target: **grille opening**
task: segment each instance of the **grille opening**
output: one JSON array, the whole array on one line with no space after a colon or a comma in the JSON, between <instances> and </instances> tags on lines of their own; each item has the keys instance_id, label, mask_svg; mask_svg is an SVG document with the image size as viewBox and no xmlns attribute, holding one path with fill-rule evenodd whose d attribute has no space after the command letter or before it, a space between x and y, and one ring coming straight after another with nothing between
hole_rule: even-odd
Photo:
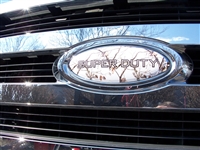
<instances>
[{"instance_id":1,"label":"grille opening","mask_svg":"<svg viewBox=\"0 0 200 150\"><path fill-rule=\"evenodd\" d=\"M198 45L189 45L184 47L186 47L186 51L185 49L187 55L190 57L193 62L193 64L194 68L192 73L188 80L187 81L188 84L200 84L200 46Z\"/></svg>"},{"instance_id":2,"label":"grille opening","mask_svg":"<svg viewBox=\"0 0 200 150\"><path fill-rule=\"evenodd\" d=\"M21 56L9 58L9 60L6 60L3 58L0 59L0 82L8 83L22 82L22 83L27 81L34 82L56 82L56 80L53 76L52 71L52 66L54 62L57 58L57 56L54 56L47 53L46 55L36 55L37 53L36 51L34 56L38 56L36 57L31 58L32 55L28 56Z\"/></svg>"},{"instance_id":3,"label":"grille opening","mask_svg":"<svg viewBox=\"0 0 200 150\"><path fill-rule=\"evenodd\" d=\"M0 107L0 130L27 133L38 135L66 138L74 138L88 140L106 141L115 142L136 143L157 144L180 145L190 145L197 146L199 145L200 123L199 112L183 112L179 111L171 112L166 112L162 110L161 112L155 112L146 110L142 111L138 110L128 111L120 109L116 110L101 110L70 108L52 108L42 107L10 106L5 105ZM196 119L191 119L191 116Z\"/></svg>"}]
</instances>

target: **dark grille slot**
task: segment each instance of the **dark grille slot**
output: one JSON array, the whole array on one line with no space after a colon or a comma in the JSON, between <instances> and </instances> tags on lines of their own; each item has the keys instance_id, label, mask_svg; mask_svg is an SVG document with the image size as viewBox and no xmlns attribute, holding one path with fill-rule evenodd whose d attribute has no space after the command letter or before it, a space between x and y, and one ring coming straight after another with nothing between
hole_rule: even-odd
<instances>
[{"instance_id":1,"label":"dark grille slot","mask_svg":"<svg viewBox=\"0 0 200 150\"><path fill-rule=\"evenodd\" d=\"M186 46L186 52L192 60L193 61L194 69L190 77L187 81L188 84L200 84L200 46L198 45L192 45L190 46Z\"/></svg>"},{"instance_id":2,"label":"dark grille slot","mask_svg":"<svg viewBox=\"0 0 200 150\"><path fill-rule=\"evenodd\" d=\"M52 69L51 68L53 64L53 62L51 63L47 63L49 64L43 63L45 64L38 64L40 65L37 64L23 65L20 64L13 66L4 67L3 64L0 68L1 68L1 73L6 72L6 69L11 72L13 70L19 70L17 71L21 70L25 70L32 69L34 72L34 69L46 69L44 68L48 69Z\"/></svg>"},{"instance_id":3,"label":"dark grille slot","mask_svg":"<svg viewBox=\"0 0 200 150\"><path fill-rule=\"evenodd\" d=\"M31 70L27 70L21 69L23 70L14 70L6 72L7 71L1 72L0 71L0 75L4 78L8 78L17 77L18 75L20 75L18 76L23 78L23 76L26 77L27 75L27 77L31 76L48 75L52 74L52 71L50 69L46 70L47 69L39 70L34 70L36 69Z\"/></svg>"},{"instance_id":4,"label":"dark grille slot","mask_svg":"<svg viewBox=\"0 0 200 150\"><path fill-rule=\"evenodd\" d=\"M161 20L159 21L168 20L174 21L173 20L175 21L177 19L177 15L175 14L153 14L149 15L141 15L140 19L141 17L141 20L152 21L157 20L155 21Z\"/></svg>"},{"instance_id":5,"label":"dark grille slot","mask_svg":"<svg viewBox=\"0 0 200 150\"><path fill-rule=\"evenodd\" d=\"M183 145L199 145L200 123L199 112L183 112L179 111L173 112L166 112L162 110L162 112L142 111L127 111L119 109L117 110L94 110L66 108L27 107L25 106L4 106L6 105L0 107L0 130L27 133L38 135L68 138L86 139L90 140L107 141L118 142L139 143ZM191 120L191 116L195 117L195 120Z\"/></svg>"},{"instance_id":6,"label":"dark grille slot","mask_svg":"<svg viewBox=\"0 0 200 150\"><path fill-rule=\"evenodd\" d=\"M28 70L15 70L1 71L0 73L13 72L31 72L31 71L35 72L40 71L51 71L51 69L34 69L30 70L26 69Z\"/></svg>"},{"instance_id":7,"label":"dark grille slot","mask_svg":"<svg viewBox=\"0 0 200 150\"><path fill-rule=\"evenodd\" d=\"M48 55L41 55L37 56L33 55L24 56L12 57L8 59L2 58L1 57L0 66L0 82L8 83L18 82L27 82L25 81L34 82L56 82L55 78L53 77L52 70L52 66L54 62L57 58L57 56L55 56L47 54ZM37 54L37 52L34 53Z\"/></svg>"},{"instance_id":8,"label":"dark grille slot","mask_svg":"<svg viewBox=\"0 0 200 150\"><path fill-rule=\"evenodd\" d=\"M39 65L50 65L48 64L52 65L52 62L36 63L38 62L34 63L30 63L22 64L12 64L2 65L1 64L0 69L5 67L9 67L22 66L27 66L34 65L36 67Z\"/></svg>"},{"instance_id":9,"label":"dark grille slot","mask_svg":"<svg viewBox=\"0 0 200 150\"><path fill-rule=\"evenodd\" d=\"M49 11L47 13L48 8L45 6L39 8L47 12L39 15L32 15L33 11L21 13L21 11L16 11L16 13L8 13L4 16L5 15L0 16L3 20L4 17L9 19L2 28L0 32L1 37L3 37L15 35L24 34L24 31L38 32L54 30L61 29L68 29L80 27L100 26L109 25L141 24L164 23L189 23L194 22L198 23L200 14L199 13L199 5L191 6L186 3L182 3L174 1L175 2L170 1L170 3L166 1L162 3L157 2L156 5L149 3L129 3L129 9L114 9L113 5L103 6L88 8L84 9L84 8L77 10L76 9L72 10L67 10L62 8L67 6L61 6L62 14L56 16ZM101 9L101 12L92 12L88 13L86 12L91 9ZM67 18L65 21L59 22L55 20L59 18ZM36 12L42 10L35 10Z\"/></svg>"}]
</instances>

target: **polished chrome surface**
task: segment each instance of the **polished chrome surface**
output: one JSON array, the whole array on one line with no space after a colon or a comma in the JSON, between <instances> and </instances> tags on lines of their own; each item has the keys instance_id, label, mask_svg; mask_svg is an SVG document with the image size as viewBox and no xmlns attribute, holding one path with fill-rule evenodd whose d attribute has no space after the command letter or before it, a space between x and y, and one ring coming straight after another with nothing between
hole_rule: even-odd
<instances>
[{"instance_id":1,"label":"polished chrome surface","mask_svg":"<svg viewBox=\"0 0 200 150\"><path fill-rule=\"evenodd\" d=\"M169 47L167 43L153 39L142 37L121 36L123 37L115 36L117 37L108 37L91 40L75 45L68 51L63 54L59 60L54 63L54 68L57 64L57 68L54 74L58 82L66 83L68 85L79 90L100 94L120 95L121 94L136 94L150 92L156 90L175 84L183 84L190 75L193 68L191 60L182 52L177 51Z\"/></svg>"},{"instance_id":2,"label":"polished chrome surface","mask_svg":"<svg viewBox=\"0 0 200 150\"><path fill-rule=\"evenodd\" d=\"M90 27L78 29L69 29L52 31L39 33L33 33L27 32L22 35L0 38L0 53L6 53L31 52L42 50L59 49L59 48L63 49L67 49L73 45L77 44L84 41L89 40L96 38L111 36L122 36L126 35L135 36L139 36L152 38L164 41L170 44L199 44L198 40L200 35L198 34L199 24L157 24L155 25L128 25L118 26L94 27ZM193 31L190 35L185 29L193 29ZM176 32L173 31L176 30ZM181 33L181 35L178 34Z\"/></svg>"},{"instance_id":3,"label":"polished chrome surface","mask_svg":"<svg viewBox=\"0 0 200 150\"><path fill-rule=\"evenodd\" d=\"M117 150L115 149L122 150L173 150L171 149L178 150L199 150L199 146L187 146L169 145L155 144L157 145L151 144L146 144L130 143L122 144L124 143L104 142L96 141L84 140L72 139L52 138L41 136L36 136L25 134L18 134L10 132L2 132L2 134L0 140L0 148L3 150Z\"/></svg>"},{"instance_id":4,"label":"polished chrome surface","mask_svg":"<svg viewBox=\"0 0 200 150\"><path fill-rule=\"evenodd\" d=\"M101 6L113 4L114 3L110 0L89 0L85 1L69 0L44 0L27 2L26 0L14 1L12 0L5 3L0 4L0 14L3 14L12 12L20 10L25 12L23 13L26 13L26 10L30 15L31 16L35 16L39 14L35 14L32 12L28 10L30 10L38 7L38 6L42 7L52 5L59 5L63 6L64 2L65 3L69 5L64 5L64 7L62 7L62 10L66 10L79 9L83 7L88 8L96 6ZM50 12L46 10L46 12L44 11L40 11L40 15L41 14L45 13L43 14ZM22 16L17 18L12 18L14 21L14 19L18 19L23 18ZM89 6L85 6L85 3L89 4L87 5Z\"/></svg>"},{"instance_id":5,"label":"polished chrome surface","mask_svg":"<svg viewBox=\"0 0 200 150\"><path fill-rule=\"evenodd\" d=\"M95 94L88 92L81 92L80 90L76 90L68 86L64 85L49 85L33 84L27 83L23 85L15 84L5 84L1 85L0 92L0 103L5 105L18 105L31 106L48 105L48 107L69 107L73 106L84 107L99 107L103 106L107 108L122 108L126 109L131 108L138 108L147 109L151 108L158 109L162 108L171 109L200 109L199 101L200 91L200 86L173 86L165 88L164 89L152 92L140 94L109 95L101 94Z\"/></svg>"},{"instance_id":6,"label":"polished chrome surface","mask_svg":"<svg viewBox=\"0 0 200 150\"><path fill-rule=\"evenodd\" d=\"M22 135L19 136L14 138L9 137L9 133L6 137L4 132L3 135L0 139L0 149L3 150L89 150L87 149L94 150L107 150L116 149L110 147L104 148L100 146L90 146L74 144L68 144L67 142L63 143L60 143L56 141L50 141L53 139L50 139L46 138L46 142L44 138L40 137L41 139L31 139L30 136Z\"/></svg>"},{"instance_id":7,"label":"polished chrome surface","mask_svg":"<svg viewBox=\"0 0 200 150\"><path fill-rule=\"evenodd\" d=\"M0 67L0 78L9 75L9 78L17 82L0 83L0 95L1 103L10 105L11 104L22 104L26 105L33 104L50 104L50 107L56 104L64 106L69 106L73 105L86 106L131 107L147 108L146 107L154 108L165 102L174 102L178 108L199 108L198 100L199 92L199 84L191 84L186 82L193 68L197 67L197 74L198 72L198 53L199 49L198 45L187 45L193 41L198 44L196 40L200 36L193 34L191 36L182 31L181 29L190 28L197 32L195 24L175 24L171 25L165 24L163 25L132 25L120 26L94 27L77 29L63 30L33 34L4 38L0 38L1 58L3 63ZM57 64L60 58L59 55L63 57L73 52L74 54L79 55L79 53L76 49L81 48L81 55L86 49L82 47L87 45L89 49L96 47L98 42L100 46L110 44L116 46L116 43L121 44L127 43L132 47L138 46L140 47L146 45L149 49L153 49L155 53L160 55L165 58L166 61L171 63L167 70L163 72L165 75L161 81L159 77L164 74L158 74L152 78L155 79L160 83L156 83L150 78L141 78L141 86L134 85L134 92L129 89L130 83L120 82L119 85L123 85L123 88L117 90L121 90L118 94L115 88L113 93L110 91L105 91L100 94L94 94L94 89L87 90L82 88L83 92L75 89L66 84L66 79L62 77L59 72ZM32 80L37 79L34 75L31 81L24 77L21 81L22 75L27 77L26 66L29 66L29 70L35 71L34 66L29 64L35 64L40 67L37 71L38 74L42 70L49 69L52 77L51 65L57 59L53 66L53 71L54 75L58 80L58 82L37 82L37 80L32 83ZM174 38L164 38L165 34L169 35L173 33L175 27L177 32L177 33L182 33L181 37L177 34ZM82 77L72 76L74 78L91 84L95 85L96 81L82 79ZM193 60L194 65L192 65L191 61L185 53L191 52L193 48L196 49L193 53ZM44 60L51 68L44 68L47 66L40 63L34 62L36 56L41 63ZM53 58L50 63L45 56L47 54L52 55ZM107 87L108 83L104 81L98 81L97 83ZM108 40L107 36L116 36L120 39L117 40L113 37ZM20 61L25 58L28 64L22 64ZM138 36L153 37L151 38L138 37L132 38L132 36ZM170 104L166 103L161 106L168 106L164 108L168 108ZM99 38L96 43L94 42L93 38ZM44 51L36 51L42 47ZM182 43L180 42L188 43L186 44L173 44L176 43ZM137 84L135 81L131 81L131 84ZM148 80L148 86L144 85ZM122 38L125 35L130 35L127 37ZM145 91L152 91L153 92L146 93ZM12 75L18 78L13 79ZM74 75L73 70L70 75ZM159 89L165 87L167 88L160 90ZM11 70L14 72L10 75ZM89 40L89 42L85 42L83 41ZM81 46L79 42L83 42ZM74 55L69 57L74 58ZM31 77L31 72L28 73ZM199 75L194 74L194 77ZM89 46L88 44L95 44ZM19 67L21 63L23 66ZM135 94L137 93L144 93L142 94ZM65 57L63 61L66 61ZM12 64L6 64L10 62ZM14 66L17 66L17 70ZM112 86L116 84L115 82Z\"/></svg>"},{"instance_id":8,"label":"polished chrome surface","mask_svg":"<svg viewBox=\"0 0 200 150\"><path fill-rule=\"evenodd\" d=\"M2 14L18 10L27 11L30 9L28 8L34 7L40 5L40 6L42 5L46 5L44 4L48 5L57 3L65 1L63 0L46 0L34 1L28 2L24 0L16 1L16 0L14 1L12 0L5 3L3 3L1 4L0 2L0 14Z\"/></svg>"}]
</instances>

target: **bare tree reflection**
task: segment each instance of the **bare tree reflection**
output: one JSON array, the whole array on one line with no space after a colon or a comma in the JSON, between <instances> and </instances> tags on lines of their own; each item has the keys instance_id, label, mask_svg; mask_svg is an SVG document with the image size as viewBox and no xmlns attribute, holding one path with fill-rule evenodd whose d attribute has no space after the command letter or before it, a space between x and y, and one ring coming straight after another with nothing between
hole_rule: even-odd
<instances>
[{"instance_id":1,"label":"bare tree reflection","mask_svg":"<svg viewBox=\"0 0 200 150\"><path fill-rule=\"evenodd\" d=\"M58 31L56 35L55 37L55 35L51 38L52 40L50 41L52 45L54 45L57 47L68 47L80 42L87 40L96 38L101 37L110 36L119 35L123 35L127 34L128 30L129 30L130 26L121 26L117 27L102 27L88 28L78 29L70 30L66 30Z\"/></svg>"},{"instance_id":2,"label":"bare tree reflection","mask_svg":"<svg viewBox=\"0 0 200 150\"><path fill-rule=\"evenodd\" d=\"M112 36L121 35L119 36L126 35L131 35L129 34L136 36L155 37L156 37L165 32L168 28L169 27L164 26L162 27L154 25L144 25L136 27L134 26L123 26L103 27L98 27L88 28L69 30L65 30L59 31L55 34L53 36L50 41L51 44L57 47L68 47L80 42L91 39L108 36Z\"/></svg>"},{"instance_id":3,"label":"bare tree reflection","mask_svg":"<svg viewBox=\"0 0 200 150\"><path fill-rule=\"evenodd\" d=\"M15 52L20 51L31 50L44 49L45 47L41 41L39 36L37 35L18 35L20 36L16 36L0 39L0 51L3 52Z\"/></svg>"}]
</instances>

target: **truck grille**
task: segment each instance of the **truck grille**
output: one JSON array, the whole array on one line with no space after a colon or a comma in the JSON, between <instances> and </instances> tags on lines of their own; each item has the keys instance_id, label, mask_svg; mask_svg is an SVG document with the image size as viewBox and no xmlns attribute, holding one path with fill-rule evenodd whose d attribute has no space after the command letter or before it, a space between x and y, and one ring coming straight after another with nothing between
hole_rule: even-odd
<instances>
[{"instance_id":1,"label":"truck grille","mask_svg":"<svg viewBox=\"0 0 200 150\"><path fill-rule=\"evenodd\" d=\"M29 53L30 52L18 53L20 54L15 53L14 55L11 54L7 55L5 54L0 57L0 82L9 83L15 83L22 82L22 83L27 81L32 83L37 82L47 82L52 83L56 82L56 80L53 75L52 71L52 67L55 60L58 58L59 54L59 50L50 51L46 50L44 51L37 52L37 51ZM200 82L200 67L199 63L200 59L200 46L198 45L185 45L186 49L185 51L188 56L192 59L194 65L194 69L190 77L187 81L188 84L199 84Z\"/></svg>"},{"instance_id":2,"label":"truck grille","mask_svg":"<svg viewBox=\"0 0 200 150\"><path fill-rule=\"evenodd\" d=\"M190 145L197 146L199 145L200 123L199 112L185 112L176 110L171 112L163 110L162 112L145 110L141 111L136 109L134 110L123 109L113 110L95 110L91 109L65 108L56 108L19 106L0 106L0 130L9 131L16 133L20 132L23 133L30 133L39 136L49 136L54 137L65 138L72 138L88 140L105 141L132 143L164 144L169 145Z\"/></svg>"},{"instance_id":3,"label":"truck grille","mask_svg":"<svg viewBox=\"0 0 200 150\"><path fill-rule=\"evenodd\" d=\"M194 69L190 77L187 81L188 84L200 84L200 46L198 45L190 45L186 46L186 55L187 53L192 60L193 62Z\"/></svg>"},{"instance_id":4,"label":"truck grille","mask_svg":"<svg viewBox=\"0 0 200 150\"><path fill-rule=\"evenodd\" d=\"M110 5L104 6L99 6L88 8L83 8L87 6L85 4L80 8L72 10L70 8L70 3L59 4L60 9L55 6L42 6L38 9L32 9L31 13L30 11L25 12L20 10L15 13L9 13L0 15L0 20L4 20L0 28L0 37L5 37L15 35L24 34L24 31L30 31L31 33L38 32L50 31L60 29L67 29L86 27L92 27L112 25L144 24L171 23L199 23L200 21L199 4L185 1L160 1L162 2L150 3L152 2L136 3L129 3L127 8L120 5L120 3L114 4L110 3ZM63 21L55 21L61 18L67 18ZM83 3L87 3L84 0Z\"/></svg>"},{"instance_id":5,"label":"truck grille","mask_svg":"<svg viewBox=\"0 0 200 150\"><path fill-rule=\"evenodd\" d=\"M56 80L53 75L52 72L52 65L59 55L59 53L48 53L40 55L36 51L33 55L33 52L32 55L27 53L27 56L21 54L20 56L12 57L7 57L6 55L2 58L0 58L0 82L8 83L25 82L56 82Z\"/></svg>"}]
</instances>

